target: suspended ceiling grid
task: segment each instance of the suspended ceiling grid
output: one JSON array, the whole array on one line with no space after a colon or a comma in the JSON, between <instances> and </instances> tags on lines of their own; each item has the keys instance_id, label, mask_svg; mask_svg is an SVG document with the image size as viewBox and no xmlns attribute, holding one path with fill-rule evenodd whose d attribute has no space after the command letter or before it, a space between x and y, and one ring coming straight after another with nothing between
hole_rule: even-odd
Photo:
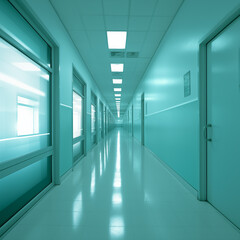
<instances>
[{"instance_id":1,"label":"suspended ceiling grid","mask_svg":"<svg viewBox=\"0 0 240 240\"><path fill-rule=\"evenodd\" d=\"M113 88L118 86L122 87L121 108L121 114L124 113L132 96L157 48L183 1L184 0L67 0L50 0L53 6L89 69L94 79L106 100L113 113L117 112ZM107 31L127 31L126 50L109 50L107 42ZM124 63L124 72L117 77L111 72L110 63ZM111 57L110 51L124 52L125 57ZM112 78L123 78L123 85L113 85ZM137 52L138 56L131 58L126 57L126 52Z\"/></svg>"}]
</instances>

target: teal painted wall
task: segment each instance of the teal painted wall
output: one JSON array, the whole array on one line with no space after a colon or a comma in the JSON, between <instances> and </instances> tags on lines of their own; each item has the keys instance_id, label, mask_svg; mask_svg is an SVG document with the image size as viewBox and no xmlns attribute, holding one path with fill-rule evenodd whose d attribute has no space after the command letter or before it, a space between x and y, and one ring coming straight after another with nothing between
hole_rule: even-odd
<instances>
[{"instance_id":1,"label":"teal painted wall","mask_svg":"<svg viewBox=\"0 0 240 240\"><path fill-rule=\"evenodd\" d=\"M82 58L75 47L66 30L57 15L52 6L48 0L20 0L34 15L47 32L49 32L55 42L59 47L59 74L60 96L60 176L67 172L72 166L72 108L72 85L73 65L86 85L86 91L87 111L85 122L86 120L86 135L87 151L91 150L91 138L90 123L91 125L90 117L91 95L91 91L93 91L97 97L99 103L99 98L106 106L106 102L95 83ZM100 140L100 134L98 134L98 140Z\"/></svg>"},{"instance_id":2,"label":"teal painted wall","mask_svg":"<svg viewBox=\"0 0 240 240\"><path fill-rule=\"evenodd\" d=\"M132 103L134 107L134 136L140 143L141 137L139 114L139 110L141 102L141 95L144 91L145 97L145 143L148 148L198 191L199 187L199 149L198 134L199 122L198 117L199 113L198 92L198 83L199 67L198 63L199 51L199 44L206 38L213 28L229 14L239 7L239 0L220 1L216 0L207 1L209 0L197 1L185 0L154 55L129 105L128 110L131 110ZM184 84L183 77L189 70L191 73L191 95L185 98L184 95ZM126 125L127 117L124 117Z\"/></svg>"}]
</instances>

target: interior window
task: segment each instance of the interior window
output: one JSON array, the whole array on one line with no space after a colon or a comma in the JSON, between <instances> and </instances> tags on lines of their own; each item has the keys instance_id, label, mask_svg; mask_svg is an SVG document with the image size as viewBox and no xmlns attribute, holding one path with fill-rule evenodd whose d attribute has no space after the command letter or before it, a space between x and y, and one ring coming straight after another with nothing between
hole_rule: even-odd
<instances>
[{"instance_id":1,"label":"interior window","mask_svg":"<svg viewBox=\"0 0 240 240\"><path fill-rule=\"evenodd\" d=\"M73 92L73 138L75 138L81 136L83 133L82 113L82 97L75 92Z\"/></svg>"},{"instance_id":2,"label":"interior window","mask_svg":"<svg viewBox=\"0 0 240 240\"><path fill-rule=\"evenodd\" d=\"M17 112L17 128L18 136L24 135L28 135L35 134L39 133L39 115L38 106L37 102L26 98L20 97L18 97Z\"/></svg>"},{"instance_id":3,"label":"interior window","mask_svg":"<svg viewBox=\"0 0 240 240\"><path fill-rule=\"evenodd\" d=\"M96 115L95 117L96 113L95 107L92 103L91 108L91 133L94 133L96 130L95 121L96 123Z\"/></svg>"}]
</instances>

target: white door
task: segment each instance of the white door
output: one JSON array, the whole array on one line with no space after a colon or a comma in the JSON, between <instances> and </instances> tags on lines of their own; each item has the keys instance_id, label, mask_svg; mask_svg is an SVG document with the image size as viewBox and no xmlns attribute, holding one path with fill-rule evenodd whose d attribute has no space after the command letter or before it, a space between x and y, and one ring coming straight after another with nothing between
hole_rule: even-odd
<instances>
[{"instance_id":1,"label":"white door","mask_svg":"<svg viewBox=\"0 0 240 240\"><path fill-rule=\"evenodd\" d=\"M210 127L208 127L207 160L207 197L208 201L237 226L240 228L240 73L240 17L239 17L226 28L207 45L207 122Z\"/></svg>"}]
</instances>

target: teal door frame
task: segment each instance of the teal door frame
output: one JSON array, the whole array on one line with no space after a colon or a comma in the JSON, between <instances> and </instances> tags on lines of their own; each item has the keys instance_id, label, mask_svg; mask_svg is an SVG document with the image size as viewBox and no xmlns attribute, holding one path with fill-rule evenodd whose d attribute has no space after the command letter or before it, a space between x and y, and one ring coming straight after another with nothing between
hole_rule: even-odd
<instances>
[{"instance_id":1,"label":"teal door frame","mask_svg":"<svg viewBox=\"0 0 240 240\"><path fill-rule=\"evenodd\" d=\"M144 145L145 143L144 139L145 139L144 123L145 119L144 120L145 116L145 112L144 101L144 93L142 93L141 98L141 144Z\"/></svg>"},{"instance_id":2,"label":"teal door frame","mask_svg":"<svg viewBox=\"0 0 240 240\"><path fill-rule=\"evenodd\" d=\"M240 16L240 4L238 9L233 11L220 22L204 39L201 43L199 49L199 133L200 139L199 144L199 160L200 158L199 167L199 183L198 200L203 201L207 201L207 141L206 137L207 121L207 44L221 32L237 18Z\"/></svg>"}]
</instances>

